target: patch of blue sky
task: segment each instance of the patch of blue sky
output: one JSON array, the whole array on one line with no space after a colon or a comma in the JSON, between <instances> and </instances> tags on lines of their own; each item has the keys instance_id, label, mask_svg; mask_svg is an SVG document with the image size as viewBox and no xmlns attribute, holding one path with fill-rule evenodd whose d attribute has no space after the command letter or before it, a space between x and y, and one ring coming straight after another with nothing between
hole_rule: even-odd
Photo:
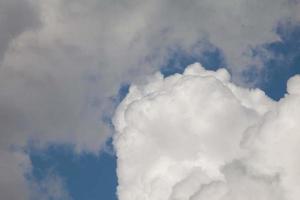
<instances>
[{"instance_id":1,"label":"patch of blue sky","mask_svg":"<svg viewBox=\"0 0 300 200\"><path fill-rule=\"evenodd\" d=\"M273 54L270 59L265 60L265 67L263 72L265 77L263 82L261 83L260 88L266 92L266 94L276 100L279 100L286 92L286 84L288 79L296 74L300 74L300 25L296 25L291 23L285 23L284 25L278 26L277 32L280 35L281 41L265 45L266 49Z\"/></svg>"},{"instance_id":2,"label":"patch of blue sky","mask_svg":"<svg viewBox=\"0 0 300 200\"><path fill-rule=\"evenodd\" d=\"M53 145L43 151L39 151L32 149L30 152L30 158L33 166L32 173L29 177L30 181L34 181L38 184L47 178L48 174L53 174L62 178L65 184L66 188L64 188L74 200L99 200L97 199L113 200L117 200L116 193L117 182L116 171L116 159L114 155L104 151L97 155L87 153L75 154L71 146L63 145Z\"/></svg>"},{"instance_id":3,"label":"patch of blue sky","mask_svg":"<svg viewBox=\"0 0 300 200\"><path fill-rule=\"evenodd\" d=\"M104 150L97 155L89 153L83 153L79 155L75 153L73 147L68 145L52 145L47 149L42 151L34 148L29 148L29 153L33 168L31 174L26 175L29 182L41 183L47 178L49 174L58 176L62 178L65 184L66 188L64 188L69 194L73 200L97 200L101 199L110 200L117 200L116 193L117 182L116 169L116 159L112 144L112 139L110 138L106 143ZM129 84L123 83L116 96L111 98L115 105L119 104L129 91ZM112 126L111 120L111 116L103 116L103 120L111 126Z\"/></svg>"},{"instance_id":4,"label":"patch of blue sky","mask_svg":"<svg viewBox=\"0 0 300 200\"><path fill-rule=\"evenodd\" d=\"M179 47L173 48L170 49L169 56L170 54L169 59L163 67L162 65L160 72L166 77L172 75L176 73L182 73L187 66L196 62L198 62L202 64L206 69L212 70L216 70L221 67L225 67L226 65L225 64L223 55L221 51L217 48L211 44L210 45L207 41L207 48L205 50L196 48L198 47L197 45L202 45L202 43L200 43L196 45L192 48L192 50L188 52Z\"/></svg>"}]
</instances>

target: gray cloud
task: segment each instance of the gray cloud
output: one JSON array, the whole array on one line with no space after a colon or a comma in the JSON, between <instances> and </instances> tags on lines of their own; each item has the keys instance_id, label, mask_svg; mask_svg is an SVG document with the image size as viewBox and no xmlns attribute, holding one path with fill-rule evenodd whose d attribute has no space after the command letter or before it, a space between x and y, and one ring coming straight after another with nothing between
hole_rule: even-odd
<instances>
[{"instance_id":1,"label":"gray cloud","mask_svg":"<svg viewBox=\"0 0 300 200\"><path fill-rule=\"evenodd\" d=\"M59 200L63 199L66 200L70 200L72 199L68 193L65 189L65 184L63 179L56 175L49 172L49 174L47 174L45 179L36 183L32 183L31 186L32 191L30 194L30 199L35 200L50 200L48 199Z\"/></svg>"},{"instance_id":2,"label":"gray cloud","mask_svg":"<svg viewBox=\"0 0 300 200\"><path fill-rule=\"evenodd\" d=\"M39 26L39 10L32 4L27 0L23 1L19 0L2 0L0 3L0 28L1 26L0 35L0 60L2 60L5 53L11 41L24 32L30 30Z\"/></svg>"},{"instance_id":3,"label":"gray cloud","mask_svg":"<svg viewBox=\"0 0 300 200\"><path fill-rule=\"evenodd\" d=\"M244 0L216 1L182 1L158 0L141 2L136 0L117 1L103 0L72 1L68 0L53 0L49 1L31 0L0 0L0 113L1 126L0 149L7 155L12 154L11 146L26 146L29 140L35 140L42 148L52 143L73 144L78 152L85 151L98 152L107 138L111 135L111 131L102 120L103 115L111 115L114 106L108 99L116 94L121 82L143 82L146 74L151 74L170 58L169 49L178 46L184 51L194 53L199 55L209 47L202 41L208 41L222 51L236 81L242 83L244 79L239 75L250 64L260 64L260 60L254 59L248 50L264 43L279 40L274 30L279 20L287 18L295 20L299 19L297 12L298 4L285 0L248 1ZM16 158L14 165L25 160ZM5 162L7 156L1 156L1 162ZM197 42L200 48L193 48ZM27 158L26 165L30 167L30 163ZM7 170L1 169L1 173L5 174ZM18 172L18 178L23 174Z\"/></svg>"}]
</instances>

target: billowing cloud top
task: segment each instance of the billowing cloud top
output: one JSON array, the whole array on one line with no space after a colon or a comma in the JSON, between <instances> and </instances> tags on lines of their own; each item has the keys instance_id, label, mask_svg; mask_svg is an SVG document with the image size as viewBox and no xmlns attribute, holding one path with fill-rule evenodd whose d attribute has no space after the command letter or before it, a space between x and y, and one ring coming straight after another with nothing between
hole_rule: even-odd
<instances>
[{"instance_id":1,"label":"billowing cloud top","mask_svg":"<svg viewBox=\"0 0 300 200\"><path fill-rule=\"evenodd\" d=\"M297 155L299 151L300 131L300 126L298 122L300 115L300 76L295 76L288 81L288 94L278 102L274 102L258 89L247 89L239 87L231 83L229 74L224 68L215 72L206 70L198 63L189 66L183 74L178 74L165 78L159 74L149 79L145 85L132 85L129 93L118 108L114 120L114 124L117 131L114 140L118 158L118 176L119 180L118 193L120 200L201 200L207 199L214 200L256 199L261 200L296 200L300 198L299 185L300 176L298 168L300 160Z\"/></svg>"},{"instance_id":2,"label":"billowing cloud top","mask_svg":"<svg viewBox=\"0 0 300 200\"><path fill-rule=\"evenodd\" d=\"M112 114L114 106L110 98L116 94L121 84L143 80L146 74L152 73L172 59L173 52L179 49L189 55L203 56L203 52L218 49L224 57L224 61L232 73L232 78L235 82L244 83L242 75L248 65L262 67L262 60L271 56L267 50L263 48L264 44L281 40L276 31L277 24L283 21L298 23L300 18L299 11L300 3L296 0L229 0L225 1L213 0L154 0L148 1L128 0L0 0L0 124L1 128L0 141L0 161L1 165L0 176L5 178L0 179L0 199L28 199L29 191L23 174L30 170L31 164L27 154L18 148L27 147L29 141L37 141L42 148L54 143L73 145L78 152L86 151L96 153L100 150L112 131L102 119ZM231 115L240 117L243 122L230 133L238 138L242 129L257 120L257 116L268 110L267 105L257 105L255 91L249 93L237 88L234 94L241 98L245 95L243 106L247 108L241 110L238 102L232 101L228 91L219 94L227 96L224 102L218 102L233 108ZM209 146L206 151L215 158L214 162L227 162L227 159L235 157L235 145L225 156L226 160L219 160L220 155ZM257 48L263 56L254 56L252 50ZM215 136L217 127L207 127ZM206 140L212 142L212 138L205 136L196 136ZM225 130L230 124L225 123L218 125ZM194 152L199 150L192 145L189 151ZM208 120L215 118L207 113ZM291 87L292 92L298 88ZM218 110L218 106L214 104L214 108ZM193 101L198 101L196 96ZM190 120L191 124L196 123Z\"/></svg>"}]
</instances>

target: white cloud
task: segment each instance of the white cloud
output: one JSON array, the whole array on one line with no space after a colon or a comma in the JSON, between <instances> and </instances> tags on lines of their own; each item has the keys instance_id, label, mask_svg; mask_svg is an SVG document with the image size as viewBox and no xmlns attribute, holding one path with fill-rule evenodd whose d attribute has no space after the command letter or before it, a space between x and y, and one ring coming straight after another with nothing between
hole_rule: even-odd
<instances>
[{"instance_id":1,"label":"white cloud","mask_svg":"<svg viewBox=\"0 0 300 200\"><path fill-rule=\"evenodd\" d=\"M1 103L0 110L10 116L9 123L2 124L5 130L1 135L6 135L5 143L24 145L29 138L38 139L43 143L56 142L74 144L78 150L85 150L97 152L110 133L105 125L101 120L101 115L112 110L108 97L114 95L122 82L137 80L142 80L145 74L152 72L168 59L168 49L177 46L188 52L192 51L192 47L200 41L208 40L223 52L233 74L233 79L241 81L239 74L247 64L258 61L247 53L249 48L279 39L274 30L279 20L289 17L297 19L294 11L295 3L283 0L269 1L239 1L233 0L224 2L214 1L153 1L141 2L133 0L123 1L97 1L93 0L83 1L56 0L48 1L29 0L25 2L16 0L11 3L2 0L3 7L16 7L17 11L3 12L1 19L1 34L4 38L0 42L0 52L2 58L0 78L1 82L0 91ZM22 13L24 22L17 18L13 13Z\"/></svg>"},{"instance_id":2,"label":"white cloud","mask_svg":"<svg viewBox=\"0 0 300 200\"><path fill-rule=\"evenodd\" d=\"M183 74L178 74L165 78L159 74L149 79L146 84L135 85L131 86L129 94L118 107L114 119L114 123L117 133L114 139L118 160L118 177L119 181L118 194L120 200L199 200L206 199L227 200L242 199L249 200L254 198L264 200L281 199L297 200L300 196L298 188L299 184L299 176L298 169L300 161L297 157L300 127L297 121L300 116L299 76L292 77L288 83L288 94L278 102L271 100L259 89L248 89L239 87L232 83L226 70L222 69L215 72L206 70L198 64L193 64L187 68Z\"/></svg>"},{"instance_id":3,"label":"white cloud","mask_svg":"<svg viewBox=\"0 0 300 200\"><path fill-rule=\"evenodd\" d=\"M6 163L9 154L14 157L9 149L11 145L26 146L29 139L39 141L43 148L50 143L66 143L74 145L77 151L98 152L112 132L101 120L102 115L111 114L113 109L109 97L115 95L121 83L144 80L145 75L155 71L170 58L169 49L178 47L189 53L200 54L209 46L204 44L209 41L222 51L236 81L243 82L240 73L248 64L261 62L249 55L249 48L279 39L274 30L279 20L290 18L295 21L299 18L297 2L286 0L249 1L245 0L215 1L207 0L201 1L157 0L149 1L127 0L123 1L97 0L53 0L49 1L39 0L0 0L0 123L1 127L0 144L0 151L5 152L6 156L1 156L0 161ZM252 108L256 98L249 95L244 103ZM261 105L257 113L263 113L266 108ZM24 161L13 161L14 168ZM234 152L226 154L226 158L234 157ZM244 91L237 91L237 95L243 96ZM16 172L16 176L20 177L21 172ZM198 43L200 48L192 48ZM210 149L210 153L214 155L214 149ZM236 114L243 116L245 111ZM252 119L251 113L246 115ZM196 150L191 147L190 151Z\"/></svg>"}]
</instances>

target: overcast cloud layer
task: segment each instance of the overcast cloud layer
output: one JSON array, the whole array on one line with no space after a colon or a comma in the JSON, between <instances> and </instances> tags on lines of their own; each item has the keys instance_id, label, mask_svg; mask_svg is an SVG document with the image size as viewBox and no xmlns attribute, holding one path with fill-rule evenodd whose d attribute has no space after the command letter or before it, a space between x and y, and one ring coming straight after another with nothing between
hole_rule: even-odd
<instances>
[{"instance_id":1,"label":"overcast cloud layer","mask_svg":"<svg viewBox=\"0 0 300 200\"><path fill-rule=\"evenodd\" d=\"M235 200L239 199L248 200L252 199L263 200L296 200L300 198L299 185L299 156L300 126L298 122L300 115L300 75L294 76L287 82L288 92L284 98L277 102L270 99L259 89L247 89L237 86L230 81L230 77L226 69L221 69L216 72L207 71L199 64L193 64L187 68L183 74L177 74L164 79L160 73L149 79L147 84L131 86L130 92L118 108L114 119L114 123L117 131L114 142L118 158L118 195L120 200Z\"/></svg>"},{"instance_id":2,"label":"overcast cloud layer","mask_svg":"<svg viewBox=\"0 0 300 200\"><path fill-rule=\"evenodd\" d=\"M0 122L1 126L0 145L0 178L0 199L26 199L29 194L23 173L30 171L31 165L27 155L18 149L27 145L29 141L37 141L43 147L52 143L73 144L78 151L98 152L111 132L102 120L103 116L110 116L114 106L109 98L115 95L122 82L142 81L144 76L155 71L170 58L170 49L180 48L189 53L200 54L210 48L209 42L221 50L236 82L245 83L241 73L251 64L261 67L261 60L252 56L251 49L268 42L272 42L280 39L275 32L276 25L281 21L289 20L295 22L299 19L299 5L297 1L283 0L256 0L252 1L242 0L216 1L208 0L194 1L160 0L148 1L128 0L122 1L100 0L0 0ZM271 55L260 48L264 58ZM12 188L20 192L15 193Z\"/></svg>"}]
</instances>

